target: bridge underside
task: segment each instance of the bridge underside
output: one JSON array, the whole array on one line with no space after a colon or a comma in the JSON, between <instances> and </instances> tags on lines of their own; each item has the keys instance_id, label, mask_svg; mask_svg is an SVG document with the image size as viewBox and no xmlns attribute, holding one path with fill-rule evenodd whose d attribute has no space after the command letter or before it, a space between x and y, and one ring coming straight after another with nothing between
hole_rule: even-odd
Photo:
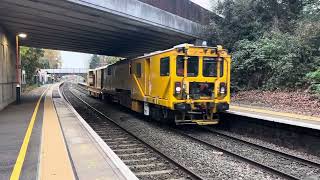
<instances>
[{"instance_id":1,"label":"bridge underside","mask_svg":"<svg viewBox=\"0 0 320 180\"><path fill-rule=\"evenodd\" d=\"M191 42L197 38L201 32L202 26L189 20L180 17L136 0L35 0L0 0L0 25L4 27L8 32L14 35L20 32L24 32L28 34L28 39L20 41L22 45L35 47L62 50L104 55L128 57L140 55L147 52L169 48L177 44L187 42Z\"/></svg>"}]
</instances>

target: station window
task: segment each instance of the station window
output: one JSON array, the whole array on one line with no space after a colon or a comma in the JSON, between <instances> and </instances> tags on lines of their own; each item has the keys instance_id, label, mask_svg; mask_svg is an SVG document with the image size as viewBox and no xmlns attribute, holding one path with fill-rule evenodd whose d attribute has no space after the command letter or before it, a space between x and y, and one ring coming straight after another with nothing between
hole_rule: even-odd
<instances>
[{"instance_id":1,"label":"station window","mask_svg":"<svg viewBox=\"0 0 320 180\"><path fill-rule=\"evenodd\" d=\"M188 57L187 64L187 76L190 77L194 77L198 76L199 62L199 58L196 56L190 56L192 57ZM179 56L177 57L176 66L176 72L177 76L181 76L182 77L184 73L184 56Z\"/></svg>"},{"instance_id":2,"label":"station window","mask_svg":"<svg viewBox=\"0 0 320 180\"><path fill-rule=\"evenodd\" d=\"M218 63L217 58L209 57L204 57L203 62L203 76L206 77L217 77L217 68L218 64L216 63ZM220 77L223 77L224 71L224 61L221 61L220 68Z\"/></svg>"},{"instance_id":3,"label":"station window","mask_svg":"<svg viewBox=\"0 0 320 180\"><path fill-rule=\"evenodd\" d=\"M141 64L142 63L137 63L136 66L136 74L137 78L141 78L142 73Z\"/></svg>"},{"instance_id":4,"label":"station window","mask_svg":"<svg viewBox=\"0 0 320 180\"><path fill-rule=\"evenodd\" d=\"M160 76L169 76L170 72L170 58L168 57L164 57L166 58L161 58L160 61Z\"/></svg>"}]
</instances>

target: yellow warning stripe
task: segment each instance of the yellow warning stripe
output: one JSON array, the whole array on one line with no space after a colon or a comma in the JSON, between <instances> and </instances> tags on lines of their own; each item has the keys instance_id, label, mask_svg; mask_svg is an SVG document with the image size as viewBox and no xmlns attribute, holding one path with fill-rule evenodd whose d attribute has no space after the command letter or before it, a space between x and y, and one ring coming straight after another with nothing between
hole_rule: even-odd
<instances>
[{"instance_id":1,"label":"yellow warning stripe","mask_svg":"<svg viewBox=\"0 0 320 180\"><path fill-rule=\"evenodd\" d=\"M42 99L49 87L42 93L42 94L38 100L34 110L28 127L24 138L23 143L20 149L20 151L15 164L11 175L10 180L19 180L20 175L27 151L28 146L32 132L37 115L38 110Z\"/></svg>"},{"instance_id":2,"label":"yellow warning stripe","mask_svg":"<svg viewBox=\"0 0 320 180\"><path fill-rule=\"evenodd\" d=\"M258 109L250 107L243 107L231 105L230 110L237 110L242 111L240 110L246 111L255 112L259 113L275 115L280 116L288 117L296 119L306 120L311 121L320 121L320 119L319 117L307 116L295 114L282 112L271 111L262 109Z\"/></svg>"},{"instance_id":3,"label":"yellow warning stripe","mask_svg":"<svg viewBox=\"0 0 320 180\"><path fill-rule=\"evenodd\" d=\"M72 167L71 160L68 153L67 147L59 121L58 115L55 109L54 104L52 97L52 88L47 93L44 104L44 109L42 129L41 154L40 159L39 172L38 176L40 180L74 180L74 173Z\"/></svg>"}]
</instances>

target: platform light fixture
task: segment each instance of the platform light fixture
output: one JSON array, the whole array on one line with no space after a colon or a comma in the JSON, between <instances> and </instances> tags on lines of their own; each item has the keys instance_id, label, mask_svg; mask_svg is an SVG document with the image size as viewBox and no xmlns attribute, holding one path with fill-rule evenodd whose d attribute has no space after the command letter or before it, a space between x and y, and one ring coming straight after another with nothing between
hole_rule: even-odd
<instances>
[{"instance_id":1,"label":"platform light fixture","mask_svg":"<svg viewBox=\"0 0 320 180\"><path fill-rule=\"evenodd\" d=\"M21 88L21 66L20 57L19 42L19 38L25 39L26 37L27 39L27 34L25 33L18 33L16 36L16 83L17 81L16 90L16 104L20 104Z\"/></svg>"},{"instance_id":2,"label":"platform light fixture","mask_svg":"<svg viewBox=\"0 0 320 180\"><path fill-rule=\"evenodd\" d=\"M27 37L27 34L25 33L20 33L17 35L21 38L23 38L23 39Z\"/></svg>"}]
</instances>

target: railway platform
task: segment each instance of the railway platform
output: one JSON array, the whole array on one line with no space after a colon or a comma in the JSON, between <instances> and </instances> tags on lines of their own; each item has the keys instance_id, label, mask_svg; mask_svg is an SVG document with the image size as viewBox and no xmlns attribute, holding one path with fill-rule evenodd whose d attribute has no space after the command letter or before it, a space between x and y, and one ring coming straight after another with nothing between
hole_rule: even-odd
<instances>
[{"instance_id":1,"label":"railway platform","mask_svg":"<svg viewBox=\"0 0 320 180\"><path fill-rule=\"evenodd\" d=\"M279 111L275 111L269 110L254 106L251 106L239 104L231 104L230 109L229 108L228 113L247 117L254 118L261 120L270 121L285 124L301 127L313 129L318 130L320 130L320 117L309 116L303 115L284 112Z\"/></svg>"},{"instance_id":2,"label":"railway platform","mask_svg":"<svg viewBox=\"0 0 320 180\"><path fill-rule=\"evenodd\" d=\"M22 96L22 103L18 105L14 104L10 105L0 112L0 179L44 179L48 180L55 179L137 179L130 170L118 157L93 131L76 112L61 96L59 92L59 84L40 87Z\"/></svg>"}]
</instances>

